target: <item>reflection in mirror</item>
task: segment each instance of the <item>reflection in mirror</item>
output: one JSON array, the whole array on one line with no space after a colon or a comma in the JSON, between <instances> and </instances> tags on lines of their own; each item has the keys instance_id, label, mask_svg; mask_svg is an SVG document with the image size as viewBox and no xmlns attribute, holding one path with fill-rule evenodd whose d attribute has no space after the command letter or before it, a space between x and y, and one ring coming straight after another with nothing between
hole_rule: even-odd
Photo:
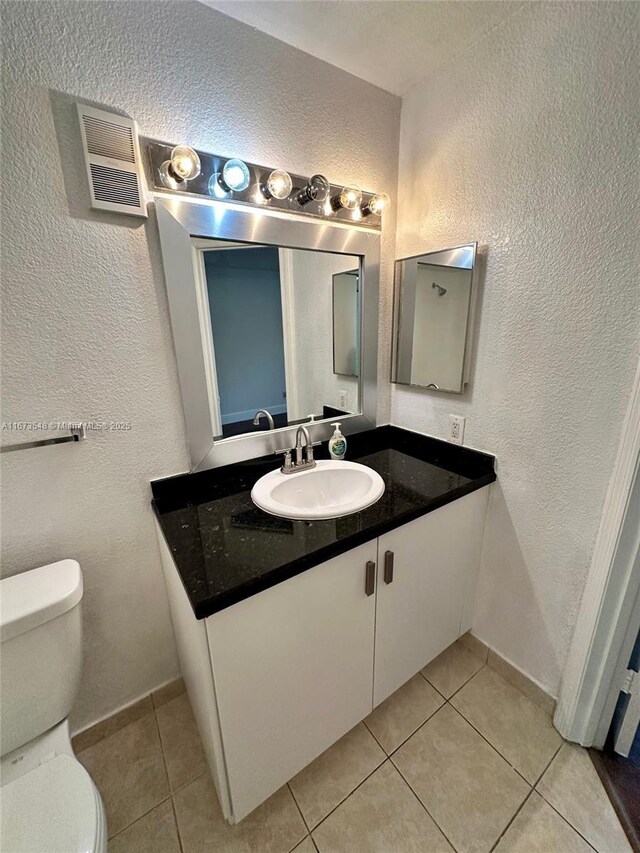
<instances>
[{"instance_id":1,"label":"reflection in mirror","mask_svg":"<svg viewBox=\"0 0 640 853\"><path fill-rule=\"evenodd\" d=\"M334 372L334 352L329 328L336 327L336 312L351 365L357 368L359 345L358 299L346 300L342 306L334 306L334 279L346 271L356 272L348 278L358 280L360 257L305 250L197 239L193 245L202 257L200 267L204 280L204 327L208 327L209 351L206 357L215 440L289 425L359 411L359 382L356 370L339 376Z\"/></svg>"},{"instance_id":2,"label":"reflection in mirror","mask_svg":"<svg viewBox=\"0 0 640 853\"><path fill-rule=\"evenodd\" d=\"M462 393L467 378L468 342L472 301L472 283L477 244L471 244L407 259L396 262L395 325L395 354L392 381L403 384L422 386L433 390Z\"/></svg>"},{"instance_id":3,"label":"reflection in mirror","mask_svg":"<svg viewBox=\"0 0 640 853\"><path fill-rule=\"evenodd\" d=\"M347 376L359 376L359 270L354 270L333 275L333 370L335 374Z\"/></svg>"}]
</instances>

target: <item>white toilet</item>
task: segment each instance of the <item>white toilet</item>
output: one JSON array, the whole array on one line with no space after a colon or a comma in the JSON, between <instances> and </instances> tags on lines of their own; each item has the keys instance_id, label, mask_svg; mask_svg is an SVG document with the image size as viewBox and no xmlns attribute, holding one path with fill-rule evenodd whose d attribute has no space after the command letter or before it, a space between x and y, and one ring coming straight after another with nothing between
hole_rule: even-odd
<instances>
[{"instance_id":1,"label":"white toilet","mask_svg":"<svg viewBox=\"0 0 640 853\"><path fill-rule=\"evenodd\" d=\"M10 853L107 853L107 830L104 809L99 793L88 773L75 757L72 750L67 717L76 697L82 662L81 600L83 589L81 568L75 560L63 560L0 581L0 762L1 784L0 827L3 851Z\"/></svg>"}]
</instances>

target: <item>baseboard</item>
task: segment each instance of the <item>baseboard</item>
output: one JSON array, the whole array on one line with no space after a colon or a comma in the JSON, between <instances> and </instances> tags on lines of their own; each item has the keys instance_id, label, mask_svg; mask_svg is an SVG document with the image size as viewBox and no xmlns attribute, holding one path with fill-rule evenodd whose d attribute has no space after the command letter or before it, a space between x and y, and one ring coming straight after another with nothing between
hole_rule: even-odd
<instances>
[{"instance_id":1,"label":"baseboard","mask_svg":"<svg viewBox=\"0 0 640 853\"><path fill-rule=\"evenodd\" d=\"M547 692L539 683L470 632L468 632L459 639L463 645L502 677L506 681L521 692L532 702L550 716L554 715L557 699Z\"/></svg>"},{"instance_id":2,"label":"baseboard","mask_svg":"<svg viewBox=\"0 0 640 853\"><path fill-rule=\"evenodd\" d=\"M77 754L103 740L107 737L165 704L185 692L184 680L180 677L163 684L155 689L84 729L72 736L72 743L73 751Z\"/></svg>"}]
</instances>

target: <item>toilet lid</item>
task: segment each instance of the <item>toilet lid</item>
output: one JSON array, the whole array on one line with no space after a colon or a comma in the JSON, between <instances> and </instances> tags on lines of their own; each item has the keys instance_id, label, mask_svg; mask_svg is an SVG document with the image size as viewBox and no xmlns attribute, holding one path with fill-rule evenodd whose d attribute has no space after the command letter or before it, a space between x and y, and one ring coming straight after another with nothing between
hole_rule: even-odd
<instances>
[{"instance_id":1,"label":"toilet lid","mask_svg":"<svg viewBox=\"0 0 640 853\"><path fill-rule=\"evenodd\" d=\"M96 790L90 776L78 761L66 755L58 755L0 789L1 806L2 849L14 853L95 853L99 810Z\"/></svg>"}]
</instances>

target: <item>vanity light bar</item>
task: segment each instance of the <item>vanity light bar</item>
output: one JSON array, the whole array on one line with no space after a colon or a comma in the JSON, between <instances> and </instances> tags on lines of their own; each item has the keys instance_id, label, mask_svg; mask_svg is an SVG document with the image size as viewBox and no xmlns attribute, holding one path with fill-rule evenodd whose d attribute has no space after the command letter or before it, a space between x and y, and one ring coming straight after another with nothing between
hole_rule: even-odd
<instances>
[{"instance_id":1,"label":"vanity light bar","mask_svg":"<svg viewBox=\"0 0 640 853\"><path fill-rule=\"evenodd\" d=\"M317 174L307 177L239 160L196 150L184 145L173 146L146 138L141 141L148 154L147 170L150 188L224 201L230 201L264 209L268 208L333 221L356 224L380 231L383 209L390 203L387 194L364 192L355 187L331 184L324 175Z\"/></svg>"}]
</instances>

